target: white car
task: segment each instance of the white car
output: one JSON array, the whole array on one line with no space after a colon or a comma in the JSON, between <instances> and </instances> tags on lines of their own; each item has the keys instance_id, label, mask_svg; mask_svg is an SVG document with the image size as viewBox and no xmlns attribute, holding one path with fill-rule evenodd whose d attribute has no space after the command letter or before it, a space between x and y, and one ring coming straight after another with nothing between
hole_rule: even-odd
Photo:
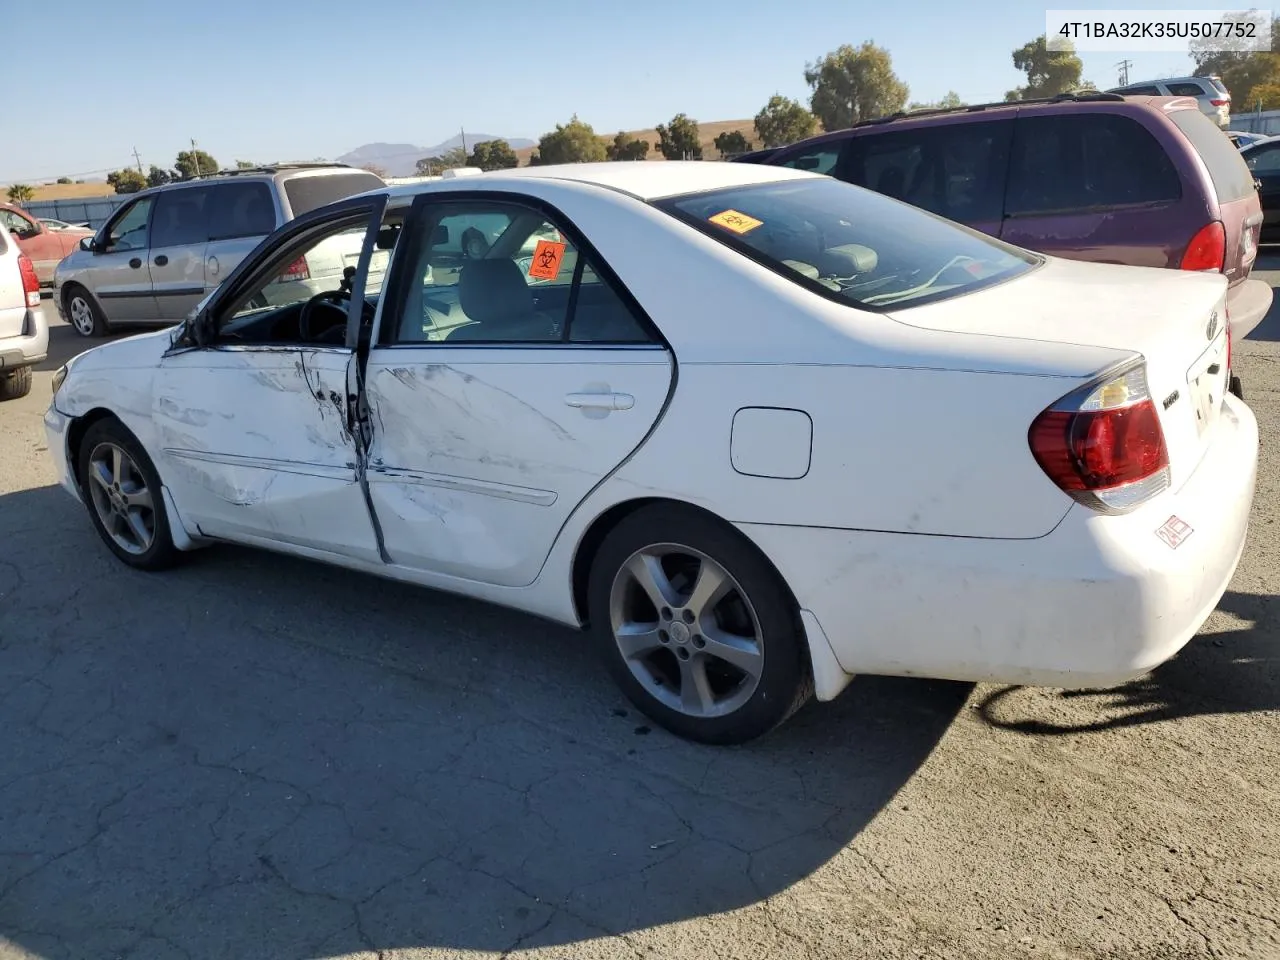
<instances>
[{"instance_id":1,"label":"white car","mask_svg":"<svg viewBox=\"0 0 1280 960\"><path fill-rule=\"evenodd\" d=\"M687 738L740 743L779 725L811 696L830 700L858 673L1084 687L1109 686L1148 672L1187 644L1222 596L1245 544L1259 448L1256 420L1231 383L1223 276L1055 260L1012 247L889 198L815 174L761 165L677 162L536 167L383 189L327 206L278 229L180 327L98 346L59 371L45 425L58 475L123 562L152 570L211 540L255 545L454 592L585 627L626 694L653 719ZM261 290L309 249L340 233L363 238L354 290L263 306ZM457 233L498 216L507 226L477 259L456 244ZM390 250L385 284L366 283L368 263ZM527 238L542 237L520 265Z\"/></svg>"},{"instance_id":2,"label":"white car","mask_svg":"<svg viewBox=\"0 0 1280 960\"><path fill-rule=\"evenodd\" d=\"M18 399L28 394L32 387L32 367L46 359L48 344L48 325L42 309L39 281L33 262L19 249L16 238L0 227L0 401Z\"/></svg>"}]
</instances>

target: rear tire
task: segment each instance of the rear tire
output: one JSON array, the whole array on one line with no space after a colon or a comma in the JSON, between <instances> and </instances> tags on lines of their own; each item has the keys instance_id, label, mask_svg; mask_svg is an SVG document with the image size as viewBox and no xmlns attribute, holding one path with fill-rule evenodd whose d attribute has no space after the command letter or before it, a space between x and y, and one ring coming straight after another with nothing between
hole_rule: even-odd
<instances>
[{"instance_id":1,"label":"rear tire","mask_svg":"<svg viewBox=\"0 0 1280 960\"><path fill-rule=\"evenodd\" d=\"M29 365L0 375L0 401L19 399L29 394L32 388L32 369Z\"/></svg>"},{"instance_id":2,"label":"rear tire","mask_svg":"<svg viewBox=\"0 0 1280 960\"><path fill-rule=\"evenodd\" d=\"M94 527L109 549L123 562L137 569L152 571L168 568L178 560L179 554L173 542L164 505L161 483L157 471L139 442L118 420L106 418L89 425L76 454L81 492Z\"/></svg>"},{"instance_id":3,"label":"rear tire","mask_svg":"<svg viewBox=\"0 0 1280 960\"><path fill-rule=\"evenodd\" d=\"M64 312L73 330L79 335L86 338L100 338L106 336L109 331L109 326L96 301L83 287L73 284L68 286L63 295Z\"/></svg>"},{"instance_id":4,"label":"rear tire","mask_svg":"<svg viewBox=\"0 0 1280 960\"><path fill-rule=\"evenodd\" d=\"M804 635L794 600L778 574L753 544L731 527L697 510L671 503L641 508L623 519L604 539L592 565L588 585L588 611L592 636L614 679L637 708L661 726L682 737L699 742L724 745L745 743L772 730L800 709L812 695L813 684Z\"/></svg>"}]
</instances>

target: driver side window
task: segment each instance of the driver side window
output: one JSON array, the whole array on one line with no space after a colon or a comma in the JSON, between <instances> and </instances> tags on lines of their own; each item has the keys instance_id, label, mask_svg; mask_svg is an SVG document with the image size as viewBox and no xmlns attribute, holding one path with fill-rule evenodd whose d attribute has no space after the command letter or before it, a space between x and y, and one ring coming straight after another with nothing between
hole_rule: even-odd
<instances>
[{"instance_id":1,"label":"driver side window","mask_svg":"<svg viewBox=\"0 0 1280 960\"><path fill-rule=\"evenodd\" d=\"M313 233L278 251L264 276L244 290L218 319L218 340L228 342L342 345L345 341L350 292L368 234L367 217L356 223L349 219L318 233ZM380 243L374 248L365 290L366 301L377 302L391 257L389 245Z\"/></svg>"},{"instance_id":2,"label":"driver side window","mask_svg":"<svg viewBox=\"0 0 1280 960\"><path fill-rule=\"evenodd\" d=\"M120 252L140 250L146 250L148 246L148 227L153 198L149 196L137 201L112 223L108 231L106 252Z\"/></svg>"},{"instance_id":3,"label":"driver side window","mask_svg":"<svg viewBox=\"0 0 1280 960\"><path fill-rule=\"evenodd\" d=\"M10 210L0 210L0 226L7 230L24 238L39 232L35 225L22 216Z\"/></svg>"}]
</instances>

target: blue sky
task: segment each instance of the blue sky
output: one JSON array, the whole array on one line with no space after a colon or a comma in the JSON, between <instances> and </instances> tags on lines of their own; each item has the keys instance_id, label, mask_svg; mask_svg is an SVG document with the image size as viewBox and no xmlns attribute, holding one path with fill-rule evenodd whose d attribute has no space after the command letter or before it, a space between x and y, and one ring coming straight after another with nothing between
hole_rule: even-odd
<instances>
[{"instance_id":1,"label":"blue sky","mask_svg":"<svg viewBox=\"0 0 1280 960\"><path fill-rule=\"evenodd\" d=\"M888 49L914 100L933 100L954 88L965 101L997 100L1024 77L1012 67L1011 50L1044 31L1044 5L1018 0L985 0L980 5L931 0L889 4L827 0L788 4L772 0L658 0L625 4L612 0L490 0L483 4L432 0L230 0L194 5L146 0L123 4L89 0L10 0L5 9L5 33L33 55L7 70L8 81L24 87L27 99L7 97L10 119L0 159L0 183L90 176L131 164L135 146L146 164L170 165L193 137L220 162L331 157L372 140L434 145L460 129L532 139L576 113L602 133L652 126L682 111L705 121L752 117L773 92L806 100L803 66L839 45L871 40ZM1188 71L1191 61L1183 54L1132 54L1131 80ZM1084 77L1103 87L1115 84L1117 54L1084 55ZM1164 0L1159 9L1204 7L1204 3Z\"/></svg>"}]
</instances>

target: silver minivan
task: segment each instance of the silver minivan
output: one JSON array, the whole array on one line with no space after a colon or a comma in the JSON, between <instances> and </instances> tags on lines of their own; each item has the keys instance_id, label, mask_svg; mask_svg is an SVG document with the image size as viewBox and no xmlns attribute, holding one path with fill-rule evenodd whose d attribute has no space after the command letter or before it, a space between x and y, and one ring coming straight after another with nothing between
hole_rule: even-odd
<instances>
[{"instance_id":1,"label":"silver minivan","mask_svg":"<svg viewBox=\"0 0 1280 960\"><path fill-rule=\"evenodd\" d=\"M1227 130L1230 120L1231 96L1220 78L1216 75L1158 79L1111 89L1106 92L1129 96L1163 96L1192 97L1196 99L1202 112L1223 130Z\"/></svg>"},{"instance_id":2,"label":"silver minivan","mask_svg":"<svg viewBox=\"0 0 1280 960\"><path fill-rule=\"evenodd\" d=\"M83 337L101 337L112 325L177 324L265 237L285 222L326 204L385 185L382 179L370 172L337 163L299 163L221 172L214 176L143 190L117 210L101 229L59 264L54 274L54 300L62 317ZM340 275L348 259L336 250L333 264L309 264L308 280L318 281L333 271Z\"/></svg>"}]
</instances>

